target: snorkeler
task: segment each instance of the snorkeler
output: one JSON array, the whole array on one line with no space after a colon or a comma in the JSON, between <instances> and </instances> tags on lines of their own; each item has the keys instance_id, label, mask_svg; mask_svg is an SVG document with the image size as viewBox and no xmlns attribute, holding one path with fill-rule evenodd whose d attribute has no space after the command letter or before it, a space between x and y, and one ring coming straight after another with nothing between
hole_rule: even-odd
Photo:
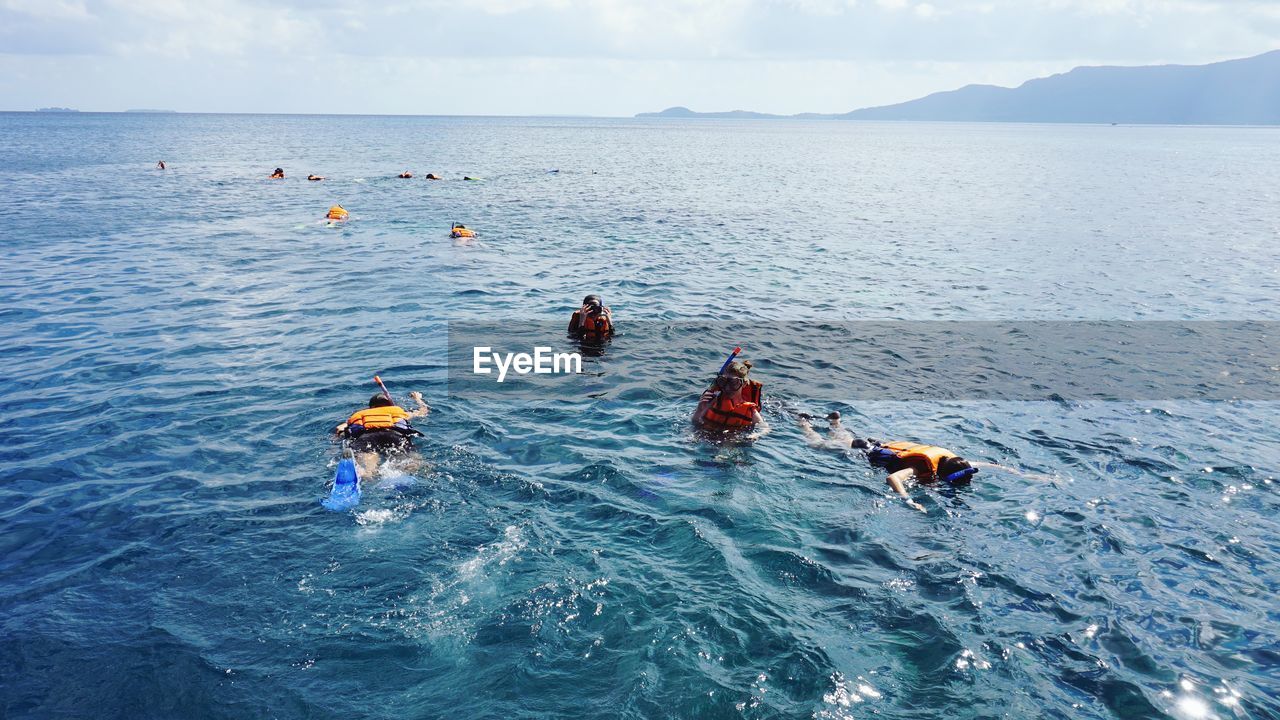
<instances>
[{"instance_id":1,"label":"snorkeler","mask_svg":"<svg viewBox=\"0 0 1280 720\"><path fill-rule=\"evenodd\" d=\"M580 308L572 314L568 328L568 334L578 339L589 342L602 342L610 338L614 333L611 309L603 305L599 295L592 294L585 297Z\"/></svg>"},{"instance_id":2,"label":"snorkeler","mask_svg":"<svg viewBox=\"0 0 1280 720\"><path fill-rule=\"evenodd\" d=\"M842 450L851 448L863 451L870 464L884 468L889 472L886 483L915 510L927 512L923 506L912 500L906 489L907 483L930 484L939 481L955 486L967 485L978 471L977 465L988 467L1002 467L992 464L971 462L944 448L908 442L886 442L870 438L860 439L842 426L840 413L833 412L826 416L830 426L828 438L823 438L812 428L810 415L801 413L797 421L809 444L814 447Z\"/></svg>"},{"instance_id":3,"label":"snorkeler","mask_svg":"<svg viewBox=\"0 0 1280 720\"><path fill-rule=\"evenodd\" d=\"M269 179L285 179L285 173L282 168L277 167L269 177Z\"/></svg>"},{"instance_id":4,"label":"snorkeler","mask_svg":"<svg viewBox=\"0 0 1280 720\"><path fill-rule=\"evenodd\" d=\"M397 405L385 394L373 395L367 409L357 411L334 429L334 433L350 440L350 448L366 477L375 472L381 460L406 456L415 449L411 438L422 434L410 426L410 420L428 415L431 409L424 401L420 392L414 391L409 394L418 406L414 411L407 411Z\"/></svg>"},{"instance_id":5,"label":"snorkeler","mask_svg":"<svg viewBox=\"0 0 1280 720\"><path fill-rule=\"evenodd\" d=\"M307 178L308 181L325 181L326 177L313 174L309 174Z\"/></svg>"},{"instance_id":6,"label":"snorkeler","mask_svg":"<svg viewBox=\"0 0 1280 720\"><path fill-rule=\"evenodd\" d=\"M337 205L331 206L325 216L327 220L334 221L346 221L349 217L349 211L339 204Z\"/></svg>"},{"instance_id":7,"label":"snorkeler","mask_svg":"<svg viewBox=\"0 0 1280 720\"><path fill-rule=\"evenodd\" d=\"M156 169L161 170L166 170L167 168L166 164L163 160L157 161Z\"/></svg>"},{"instance_id":8,"label":"snorkeler","mask_svg":"<svg viewBox=\"0 0 1280 720\"><path fill-rule=\"evenodd\" d=\"M762 401L762 383L746 379L753 364L746 360L730 360L722 370L709 389L703 392L692 419L694 424L708 429L731 430L755 430L755 438L770 432L770 428L761 413Z\"/></svg>"},{"instance_id":9,"label":"snorkeler","mask_svg":"<svg viewBox=\"0 0 1280 720\"><path fill-rule=\"evenodd\" d=\"M408 170L405 170L396 177L403 179L410 179L414 177L412 173Z\"/></svg>"},{"instance_id":10,"label":"snorkeler","mask_svg":"<svg viewBox=\"0 0 1280 720\"><path fill-rule=\"evenodd\" d=\"M442 178L432 173L428 173L425 177L426 180L441 180Z\"/></svg>"}]
</instances>

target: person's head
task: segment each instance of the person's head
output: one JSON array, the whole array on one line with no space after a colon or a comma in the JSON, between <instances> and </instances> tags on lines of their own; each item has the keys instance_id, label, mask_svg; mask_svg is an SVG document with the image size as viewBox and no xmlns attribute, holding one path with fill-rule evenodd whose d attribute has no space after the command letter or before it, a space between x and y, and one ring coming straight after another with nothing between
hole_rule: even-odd
<instances>
[{"instance_id":1,"label":"person's head","mask_svg":"<svg viewBox=\"0 0 1280 720\"><path fill-rule=\"evenodd\" d=\"M955 485L968 484L971 480L971 476L978 471L969 462L958 456L943 458L938 464L937 469L938 478Z\"/></svg>"},{"instance_id":2,"label":"person's head","mask_svg":"<svg viewBox=\"0 0 1280 720\"><path fill-rule=\"evenodd\" d=\"M370 398L368 406L370 408L385 407L393 405L392 401L382 394L376 394Z\"/></svg>"},{"instance_id":3,"label":"person's head","mask_svg":"<svg viewBox=\"0 0 1280 720\"><path fill-rule=\"evenodd\" d=\"M275 174L283 174L284 172L283 168L277 167L274 171Z\"/></svg>"},{"instance_id":4,"label":"person's head","mask_svg":"<svg viewBox=\"0 0 1280 720\"><path fill-rule=\"evenodd\" d=\"M601 296L594 294L590 294L585 297L582 303L584 308L593 313L597 313L600 312L603 306Z\"/></svg>"},{"instance_id":5,"label":"person's head","mask_svg":"<svg viewBox=\"0 0 1280 720\"><path fill-rule=\"evenodd\" d=\"M746 385L748 375L752 366L749 360L733 361L716 380L716 388L726 392L736 392Z\"/></svg>"},{"instance_id":6,"label":"person's head","mask_svg":"<svg viewBox=\"0 0 1280 720\"><path fill-rule=\"evenodd\" d=\"M833 411L827 415L825 419L833 426L840 425L841 416L838 411Z\"/></svg>"}]
</instances>

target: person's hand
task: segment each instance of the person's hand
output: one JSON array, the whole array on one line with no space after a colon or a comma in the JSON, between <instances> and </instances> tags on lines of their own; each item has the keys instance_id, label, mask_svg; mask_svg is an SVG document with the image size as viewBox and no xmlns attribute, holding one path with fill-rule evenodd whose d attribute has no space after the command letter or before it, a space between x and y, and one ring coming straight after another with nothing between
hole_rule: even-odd
<instances>
[{"instance_id":1,"label":"person's hand","mask_svg":"<svg viewBox=\"0 0 1280 720\"><path fill-rule=\"evenodd\" d=\"M917 502L911 500L907 500L906 503L911 507L923 513L927 513L926 508Z\"/></svg>"},{"instance_id":2,"label":"person's hand","mask_svg":"<svg viewBox=\"0 0 1280 720\"><path fill-rule=\"evenodd\" d=\"M409 394L412 399L419 402L422 402L422 394L418 391L411 391Z\"/></svg>"},{"instance_id":3,"label":"person's hand","mask_svg":"<svg viewBox=\"0 0 1280 720\"><path fill-rule=\"evenodd\" d=\"M337 435L342 434L348 427L347 423L343 422L337 426L334 430L334 434Z\"/></svg>"},{"instance_id":4,"label":"person's hand","mask_svg":"<svg viewBox=\"0 0 1280 720\"><path fill-rule=\"evenodd\" d=\"M700 399L700 403L709 403L715 399L716 395L716 391L713 389L708 389L701 394Z\"/></svg>"}]
</instances>

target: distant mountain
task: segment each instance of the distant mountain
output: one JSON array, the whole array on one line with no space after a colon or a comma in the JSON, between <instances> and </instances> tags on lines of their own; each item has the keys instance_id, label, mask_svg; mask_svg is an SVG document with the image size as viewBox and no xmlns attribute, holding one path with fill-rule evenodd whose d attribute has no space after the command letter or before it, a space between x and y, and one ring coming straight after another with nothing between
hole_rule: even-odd
<instances>
[{"instance_id":1,"label":"distant mountain","mask_svg":"<svg viewBox=\"0 0 1280 720\"><path fill-rule=\"evenodd\" d=\"M78 113L79 110L70 108L60 107L46 107L37 109L37 112L50 113Z\"/></svg>"},{"instance_id":2,"label":"distant mountain","mask_svg":"<svg viewBox=\"0 0 1280 720\"><path fill-rule=\"evenodd\" d=\"M789 117L778 115L739 110L718 112L695 112L686 107L677 106L658 112L639 113L634 117L641 118L691 118L732 119L775 119Z\"/></svg>"},{"instance_id":3,"label":"distant mountain","mask_svg":"<svg viewBox=\"0 0 1280 720\"><path fill-rule=\"evenodd\" d=\"M124 112L129 113L158 114L172 114L178 111L163 109L147 109L128 109Z\"/></svg>"},{"instance_id":4,"label":"distant mountain","mask_svg":"<svg viewBox=\"0 0 1280 720\"><path fill-rule=\"evenodd\" d=\"M882 120L1168 124L1280 124L1280 50L1249 58L1198 66L1082 67L1063 74L1031 80L1016 88L973 85L894 105L861 109L839 115L806 115L785 117L828 118L855 120ZM647 117L784 117L757 114L694 113L684 108L673 108L662 113L641 115Z\"/></svg>"}]
</instances>

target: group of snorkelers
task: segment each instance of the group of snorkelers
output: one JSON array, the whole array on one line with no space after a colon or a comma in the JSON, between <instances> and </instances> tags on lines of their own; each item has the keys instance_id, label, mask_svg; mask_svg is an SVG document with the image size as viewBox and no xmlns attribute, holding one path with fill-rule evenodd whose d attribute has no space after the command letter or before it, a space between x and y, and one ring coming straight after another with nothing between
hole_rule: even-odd
<instances>
[{"instance_id":1,"label":"group of snorkelers","mask_svg":"<svg viewBox=\"0 0 1280 720\"><path fill-rule=\"evenodd\" d=\"M969 484L980 467L1001 467L987 463L972 462L945 448L920 443L859 438L843 426L838 411L825 416L830 428L825 439L813 427L814 416L799 412L795 419L810 446L840 451L858 450L869 463L888 472L886 484L911 507L925 513L925 507L911 498L910 487L940 484L956 487ZM750 378L752 362L737 359L737 349L701 396L691 419L694 425L708 432L741 434L754 441L771 431L763 410L763 383ZM407 455L413 451L413 437L422 435L409 422L431 412L418 391L409 394L418 407L410 411L394 404L385 392L370 399L368 408L357 411L335 429L335 433L347 440L361 468L367 473L375 472L381 459ZM597 294L584 297L581 307L573 312L568 325L568 335L586 344L604 344L616 333L611 310Z\"/></svg>"},{"instance_id":2,"label":"group of snorkelers","mask_svg":"<svg viewBox=\"0 0 1280 720\"><path fill-rule=\"evenodd\" d=\"M286 174L283 168L277 167L269 174L268 179L286 179ZM409 170L405 170L394 177L401 179L411 179L415 177L414 173ZM327 179L324 175L310 174L305 178L309 181L323 181ZM427 180L445 180L442 176L437 175L433 173L427 173L423 178ZM161 170L166 170L167 168L165 161L161 160L156 163L156 169ZM473 181L481 179L479 178L468 176L463 176L462 179L466 181Z\"/></svg>"},{"instance_id":3,"label":"group of snorkelers","mask_svg":"<svg viewBox=\"0 0 1280 720\"><path fill-rule=\"evenodd\" d=\"M286 175L284 169L277 167L268 177L268 179L285 179ZM415 177L414 173L409 170L405 170L394 177L398 179L411 179ZM309 174L306 179L309 181L323 181L327 179L324 175ZM442 176L437 175L433 173L428 173L423 177L427 180L445 180ZM468 176L463 176L461 180L470 181L479 180L479 178ZM159 169L164 169L162 165Z\"/></svg>"}]
</instances>

